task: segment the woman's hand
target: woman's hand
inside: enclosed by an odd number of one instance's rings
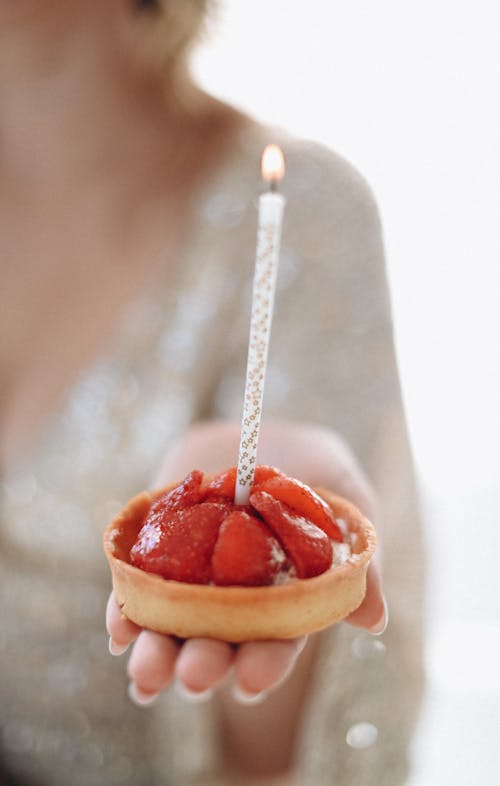
[[[193,700],[205,698],[232,670],[234,674],[233,695],[242,702],[256,703],[287,678],[306,642],[305,637],[288,641],[247,642],[237,646],[210,639],[192,639],[182,642],[174,638],[142,629],[122,616],[113,594],[110,595],[107,611],[107,626],[110,637],[110,650],[115,656],[125,651],[131,643],[135,641],[128,665],[131,698],[137,703],[148,704],[174,681],[183,693]],[[262,430],[259,445],[259,463],[275,465],[286,473],[314,486],[323,486],[350,499],[370,518],[374,519],[375,507],[372,492],[362,472],[347,447],[333,432],[313,426],[280,422],[267,424]],[[153,485],[157,487],[180,479],[195,467],[211,473],[235,464],[238,448],[239,428],[236,424],[217,421],[193,427],[169,452]],[[377,563],[373,561],[368,570],[366,595],[362,604],[346,621],[379,635],[386,628],[387,614]]]
[[[236,698],[244,702],[257,701],[288,676],[306,641],[305,637],[289,641],[247,642],[236,648],[226,642],[200,638],[180,642],[174,638],[142,629],[122,616],[113,594],[111,594],[107,609],[107,626],[110,637],[110,651],[114,654],[122,654],[131,642],[135,642],[128,664],[128,673],[131,681],[130,694],[135,703],[148,704],[175,680],[184,695],[194,700],[208,697],[210,691],[223,681],[230,670],[234,670],[234,693]]]

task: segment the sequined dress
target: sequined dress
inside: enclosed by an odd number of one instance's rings
[[[165,266],[117,319],[115,335],[100,358],[79,376],[30,450],[3,478],[1,541],[0,716],[2,761],[22,783],[52,786],[175,785],[222,782],[217,775],[219,741],[210,706],[189,706],[172,693],[148,711],[134,707],[127,698],[124,663],[108,655],[102,617],[111,579],[100,548],[103,526],[131,495],[148,486],[168,445],[194,420],[216,416],[240,418],[254,257],[260,152],[271,136],[265,129],[254,127],[243,135],[223,165],[193,201],[190,233],[176,265]],[[314,145],[279,135],[287,159],[286,216],[263,417],[277,415],[320,423],[338,430],[351,445],[380,494],[386,592],[392,619],[381,648],[367,648],[355,630],[343,624],[325,634],[297,746],[297,782],[305,786],[395,786],[406,781],[409,742],[421,691],[421,555],[413,478],[396,371],[380,226],[372,195],[361,177],[341,157]],[[362,752],[346,745],[346,730],[361,720],[378,727],[377,743]]]

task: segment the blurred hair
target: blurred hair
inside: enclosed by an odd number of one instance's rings
[[[130,0],[135,10],[138,53],[147,66],[152,66],[160,70],[167,77],[172,77],[178,72],[184,70],[188,53],[193,44],[200,38],[208,18],[215,5],[214,0]]]

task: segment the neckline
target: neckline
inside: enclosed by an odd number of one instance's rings
[[[54,401],[52,408],[44,414],[28,441],[6,462],[1,474],[7,476],[18,471],[37,454],[61,417],[67,410],[81,386],[102,368],[124,359],[132,346],[137,349],[145,340],[144,331],[149,330],[143,315],[149,311],[160,313],[170,293],[175,290],[176,281],[184,264],[195,254],[203,239],[214,237],[216,243],[217,227],[210,227],[204,214],[204,208],[219,191],[237,192],[238,188],[238,178],[235,173],[249,165],[262,137],[262,128],[250,118],[243,118],[238,128],[231,136],[216,164],[199,180],[188,201],[188,217],[174,254],[177,260],[172,263],[167,262],[168,252],[163,248],[158,251],[155,262],[148,266],[148,271],[134,295],[121,306],[114,318],[110,332],[103,340],[93,358],[78,369]],[[258,160],[254,164],[258,172]]]

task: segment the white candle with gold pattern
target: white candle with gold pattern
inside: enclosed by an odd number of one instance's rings
[[[282,151],[275,145],[268,145],[264,151],[262,159],[262,175],[269,185],[269,190],[260,196],[259,203],[257,244],[251,315],[249,344],[243,412],[235,494],[235,503],[241,505],[248,504],[256,463],[257,449],[261,417],[266,367],[273,312],[275,288],[279,257],[282,224],[285,201],[284,197],[276,191],[277,184],[284,174],[284,163]]]

